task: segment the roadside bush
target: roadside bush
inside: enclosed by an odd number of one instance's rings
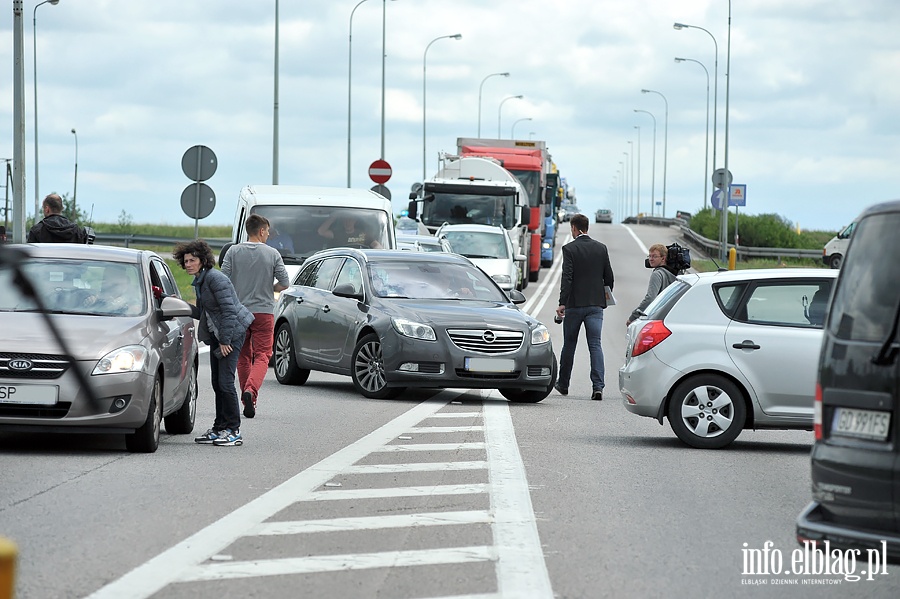
[[[778,214],[763,214],[757,215],[741,214],[737,220],[740,245],[750,247],[763,247],[797,249],[820,249],[837,233],[829,231],[803,231],[798,234],[793,223]],[[690,229],[708,239],[715,240],[719,239],[720,213],[712,208],[707,208],[697,212],[690,220]],[[727,239],[733,242],[736,219],[735,212],[729,212]]]

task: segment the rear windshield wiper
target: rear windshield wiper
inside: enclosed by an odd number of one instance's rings
[[[900,325],[900,302],[895,309],[892,325],[878,352],[871,358],[871,362],[876,365],[891,365],[897,357],[898,350],[895,344],[898,328]]]

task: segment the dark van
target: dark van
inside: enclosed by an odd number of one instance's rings
[[[798,541],[828,541],[831,547],[860,550],[863,556],[868,548],[881,552],[886,548],[888,561],[900,564],[900,367],[898,333],[900,308],[900,200],[869,207],[861,215],[833,291],[823,339],[815,397],[815,442],[812,452],[812,501],[798,517],[796,531]]]

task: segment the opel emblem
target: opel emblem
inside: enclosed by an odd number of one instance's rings
[[[15,359],[9,361],[8,365],[10,370],[21,371],[27,371],[32,369],[33,364],[30,360],[24,359]]]
[[[482,336],[482,339],[487,343],[492,343],[496,340],[496,336],[494,332],[490,330],[485,330]]]

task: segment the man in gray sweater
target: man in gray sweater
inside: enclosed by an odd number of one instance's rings
[[[249,241],[231,246],[226,253],[220,269],[231,280],[240,301],[245,306],[254,314],[254,321],[248,329],[237,364],[237,373],[241,391],[241,400],[244,407],[243,415],[249,419],[255,416],[259,390],[263,382],[273,350],[275,293],[287,289],[290,282],[280,252],[265,243],[270,231],[270,223],[264,216],[253,214],[247,218],[245,225]]]
[[[649,249],[647,261],[648,268],[654,268],[651,273],[647,292],[639,305],[630,315],[626,323],[627,326],[640,317],[660,292],[670,284],[675,281],[676,277],[671,268],[667,263],[668,249],[662,244],[654,244]]]

